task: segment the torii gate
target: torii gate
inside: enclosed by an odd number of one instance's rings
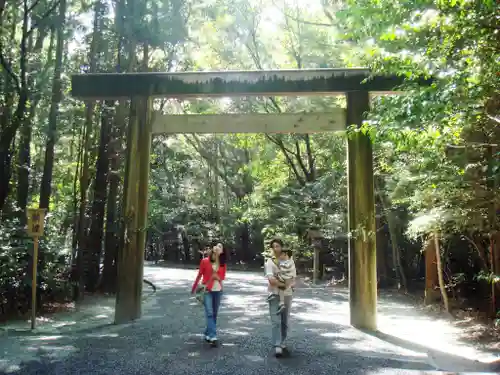
[[[362,68],[346,69],[200,72],[164,73],[141,73],[81,74],[72,76],[72,96],[85,100],[132,100],[132,108],[127,138],[126,185],[124,189],[124,211],[126,223],[126,243],[119,253],[115,324],[123,323],[140,318],[144,252],[146,237],[151,140],[152,134],[167,133],[307,133],[345,130],[347,126],[355,125],[359,127],[369,109],[370,93],[391,92],[404,81],[400,76],[371,76],[370,70]],[[355,327],[376,330],[377,296],[375,206],[373,176],[372,143],[368,136],[355,131],[347,140],[348,160],[348,226],[350,235],[349,246],[349,287],[350,323]],[[172,115],[156,114],[152,119],[151,98],[178,98],[256,96],[337,95],[346,95],[347,109],[337,109],[329,113],[238,114],[230,115]]]

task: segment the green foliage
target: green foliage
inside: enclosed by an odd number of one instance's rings
[[[20,227],[18,219],[9,219],[2,222],[0,233],[0,315],[6,317],[26,314],[31,300],[31,285],[32,279],[30,258],[33,251],[33,242]],[[62,245],[61,237],[57,235],[57,229],[49,226],[45,229],[48,240],[42,240],[39,247],[40,259],[37,272],[38,282],[38,300],[43,304],[48,302],[69,300],[71,296],[71,283],[67,273],[69,254],[56,245]]]
[[[486,260],[492,247],[486,245],[489,233],[498,230],[500,199],[498,187],[500,162],[498,152],[488,155],[488,149],[500,140],[498,129],[500,109],[498,98],[500,83],[498,68],[500,53],[498,16],[500,9],[498,2],[477,0],[469,1],[407,1],[363,0],[347,1],[335,14],[347,41],[360,45],[352,51],[354,55],[377,72],[403,75],[409,79],[421,76],[433,76],[437,79],[430,88],[418,88],[410,83],[404,86],[406,92],[402,95],[377,97],[373,103],[373,108],[364,127],[375,143],[376,174],[384,189],[382,194],[387,196],[394,207],[407,209],[411,215],[405,233],[413,240],[436,232],[447,242],[463,234],[474,234],[473,248],[480,249],[485,248],[484,254],[474,251],[468,265],[480,261],[487,270],[482,270],[476,278],[476,282],[496,283],[499,277],[491,271],[495,266]],[[470,278],[457,278],[451,273],[446,281],[455,286]],[[462,255],[452,249],[448,257],[457,258]]]

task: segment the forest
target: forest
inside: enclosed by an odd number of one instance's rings
[[[371,109],[363,128],[373,140],[377,223],[377,267],[379,288],[396,288],[409,293],[425,294],[426,303],[442,304],[445,310],[472,309],[493,320],[500,317],[500,147],[500,4],[492,0],[142,0],[0,0],[0,320],[22,315],[30,309],[32,241],[25,232],[27,207],[47,208],[45,235],[41,238],[38,265],[38,304],[42,309],[56,303],[83,298],[86,293],[115,292],[117,257],[124,242],[123,187],[125,145],[130,107],[129,101],[82,102],[71,97],[71,74],[94,72],[161,72],[369,67],[374,73],[437,78],[428,88],[407,84],[401,94],[372,96]],[[314,246],[319,249],[321,279],[345,280],[347,269],[347,205],[346,134],[319,133],[315,134],[187,134],[154,136],[152,146],[146,259],[160,263],[198,264],[204,244],[217,237],[225,244],[232,267],[260,269],[269,238],[281,236],[294,251],[300,272],[310,274]],[[154,101],[155,110],[180,114],[323,112],[346,106],[343,96],[308,96],[300,97],[250,97]],[[308,235],[313,223],[321,233],[321,243],[312,244]]]

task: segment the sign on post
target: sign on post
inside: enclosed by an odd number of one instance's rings
[[[31,329],[35,329],[36,317],[36,303],[37,281],[38,248],[39,244],[39,237],[43,236],[44,227],[45,209],[33,208],[27,208],[27,232],[29,236],[33,237],[34,244],[33,248],[32,267],[32,293],[31,316]]]
[[[36,238],[37,237],[42,237],[44,229],[44,225],[45,209],[29,208],[28,213],[27,219],[28,223],[27,231],[29,236]]]

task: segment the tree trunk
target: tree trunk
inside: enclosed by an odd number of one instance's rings
[[[249,226],[247,222],[245,222],[240,226],[241,236],[240,234],[241,244],[241,249],[242,255],[241,259],[248,263],[249,262],[251,261],[253,257],[251,253],[250,240]]]
[[[66,0],[60,0],[59,7],[59,21],[57,27],[56,52],[52,91],[52,97],[49,115],[48,134],[45,155],[45,160],[42,179],[40,189],[40,208],[48,209],[50,200],[52,179],[54,163],[54,150],[56,139],[59,104],[62,98],[62,89],[61,76],[63,63],[64,41],[64,31],[66,7]]]
[[[118,252],[120,241],[120,225],[118,207],[119,194],[121,181],[120,174],[121,159],[120,158],[123,149],[121,141],[124,133],[126,116],[126,102],[120,101],[116,109],[116,112],[111,131],[112,135],[109,145],[109,188],[106,206],[106,225],[102,279],[101,290],[108,292],[116,292],[117,262]],[[125,4],[123,0],[119,0],[116,4],[115,20],[116,30],[118,41],[116,51],[117,73],[122,71],[121,63],[123,58],[122,51],[125,36],[124,21],[123,17],[125,10]],[[127,72],[131,68],[130,63]]]
[[[42,68],[42,61],[39,59],[34,59],[29,68],[30,73],[28,76],[28,86],[32,91],[28,115],[22,125],[20,132],[20,141],[18,153],[18,169],[17,192],[17,203],[21,213],[19,218],[22,226],[26,223],[26,219],[25,210],[28,203],[28,198],[30,189],[31,155],[30,156],[33,121],[38,105],[41,99],[43,87],[48,84],[45,77],[48,70],[52,65],[53,61],[53,53],[55,41],[55,33],[51,31],[49,46],[47,52],[47,61],[46,68]],[[45,39],[48,35],[44,28],[38,34],[36,43],[33,42],[33,33],[29,36],[28,50],[35,54],[42,53]],[[42,78],[39,77],[41,71]],[[38,81],[34,80],[38,76]]]
[[[105,247],[102,281],[102,289],[109,292],[115,291],[116,285],[116,269],[117,255],[119,244],[119,237],[120,229],[118,209],[118,203],[121,180],[120,176],[121,156],[123,150],[121,140],[123,136],[125,125],[125,115],[126,107],[125,103],[119,103],[112,128],[112,139],[109,145],[110,173],[109,174],[109,188],[107,201],[106,220]]]
[[[12,174],[12,167],[13,145],[17,131],[24,122],[24,119],[28,105],[29,94],[27,84],[28,54],[28,47],[29,7],[27,0],[23,1],[21,34],[19,64],[19,75],[17,78],[18,87],[13,87],[18,95],[18,103],[11,123],[6,123],[0,134],[0,212],[3,211],[10,189],[10,182]],[[13,24],[13,30],[12,41],[14,41],[14,36],[17,28]],[[9,77],[9,81],[15,81]]]
[[[30,156],[30,150],[32,134],[32,122],[35,112],[36,103],[40,97],[40,91],[35,89],[33,84],[34,78],[34,74],[28,74],[28,86],[39,93],[32,94],[31,104],[26,117],[21,125],[20,132],[18,152],[17,171],[17,205],[19,210],[20,208],[19,215],[20,225],[23,226],[26,224],[27,218],[25,214],[29,192],[29,179],[31,159]],[[28,50],[31,51],[33,46],[33,35],[30,35],[28,45]],[[34,66],[30,66],[29,71],[33,72],[37,70]]]
[[[93,201],[90,218],[91,218],[90,229],[86,243],[88,255],[88,260],[85,284],[86,288],[89,292],[96,292],[99,279],[102,250],[102,245],[104,234],[104,220],[107,191],[107,181],[109,169],[109,159],[108,148],[110,140],[110,134],[112,118],[112,110],[113,102],[106,101],[102,110],[101,119],[100,141],[96,165],[96,171],[94,188]]]
[[[89,182],[89,174],[90,176],[89,166],[92,126],[95,103],[89,101],[85,105],[85,125],[84,136],[83,159],[82,171],[80,181],[80,206],[78,222],[77,249],[78,247],[76,265],[78,280],[78,299],[83,299],[85,281],[84,276],[86,272],[85,257],[85,236],[86,222],[85,218],[87,207],[87,193]],[[90,73],[95,72],[97,67],[97,48],[99,44],[99,24],[101,4],[98,0],[94,7],[93,35],[90,47]]]
[[[393,263],[394,263],[394,269],[399,280],[399,287],[406,291],[408,287],[406,274],[402,263],[401,258],[400,249],[398,245],[398,240],[396,228],[397,226],[397,219],[394,212],[391,207],[391,204],[386,196],[382,191],[383,187],[379,180],[375,179],[376,191],[379,197],[383,212],[386,218],[388,226],[390,242],[391,242]]]
[[[188,237],[184,231],[183,230],[181,234],[182,238],[182,244],[183,252],[184,264],[189,264],[191,261],[191,255]]]
[[[446,312],[450,313],[450,309],[449,304],[443,272],[441,261],[440,249],[439,242],[439,236],[436,232],[433,235],[435,254],[436,252],[436,262],[438,278],[440,290],[443,302],[444,307]]]
[[[486,151],[487,175],[486,177],[489,201],[488,206],[489,236],[490,251],[489,252],[491,273],[494,277],[500,273],[500,254],[498,254],[498,241],[500,237],[500,234],[498,230],[498,210],[496,200],[496,196],[498,193],[497,174],[495,169],[499,161],[494,146],[490,145]],[[492,277],[491,284],[491,317],[496,318],[500,304],[499,297],[500,284]],[[491,144],[496,140],[490,139],[487,141]]]
[[[389,208],[386,212],[386,217],[387,219],[390,238],[392,249],[392,255],[394,264],[394,268],[399,279],[399,287],[406,291],[408,287],[406,274],[401,259],[401,252],[398,242],[397,234],[396,230],[397,220],[394,211]]]
[[[387,237],[384,232],[383,236],[380,231],[384,224],[380,216],[382,215],[378,215],[376,219],[377,227],[378,234],[376,238],[377,256],[377,271],[378,287],[383,288],[388,287],[390,283],[390,278],[389,278],[387,253],[388,245]]]
[[[495,231],[497,232],[493,233],[491,238],[492,244],[492,272],[496,277],[500,277],[500,231]],[[492,302],[492,307],[496,316],[500,310],[500,298],[495,298]],[[493,280],[493,287],[496,294],[499,294],[500,286],[500,282]]]

